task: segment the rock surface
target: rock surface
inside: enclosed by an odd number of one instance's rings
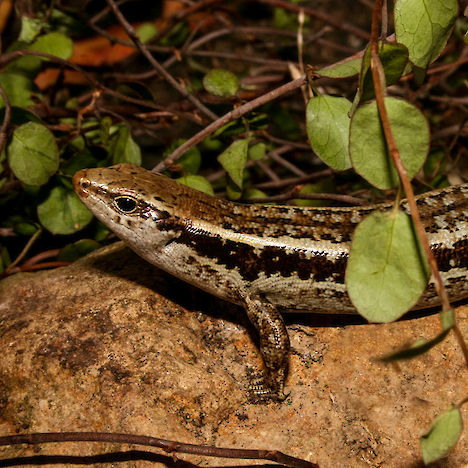
[[[37,273],[18,274],[0,282],[0,434],[63,431],[106,431],[131,433],[223,447],[275,449],[317,463],[322,467],[422,467],[418,439],[434,417],[468,395],[467,374],[461,353],[452,335],[421,358],[389,366],[375,359],[422,337],[430,338],[439,332],[437,314],[385,325],[366,325],[355,319],[307,315],[287,317],[292,349],[287,389],[291,395],[281,404],[249,405],[247,387],[262,365],[255,346],[256,338],[240,309],[210,297],[147,264],[117,243],[64,268]],[[13,457],[24,457],[52,455],[89,456],[133,448],[116,444],[66,443],[31,446],[0,447],[0,461]],[[466,429],[455,449],[435,467],[462,467],[468,463],[468,437]],[[192,463],[218,465],[243,464],[239,461],[188,455],[177,455]],[[468,307],[459,307],[457,314],[461,330],[468,337]],[[172,458],[155,449],[155,460],[170,464]],[[147,466],[141,452],[127,466]],[[461,409],[466,423],[468,416],[467,405]]]

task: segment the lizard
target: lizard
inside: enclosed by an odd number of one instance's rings
[[[390,210],[395,204],[386,203],[341,207],[304,207],[276,205],[248,205],[225,200],[197,191],[169,178],[134,165],[121,163],[110,167],[83,169],[73,176],[74,191],[91,212],[142,258],[180,279],[227,301],[243,306],[260,339],[259,346],[265,369],[263,381],[252,388],[255,398],[262,400],[283,400],[290,345],[288,333],[282,315],[289,312],[308,312],[350,314],[357,313],[347,293],[344,278],[354,228],[363,218],[375,210]],[[427,192],[417,197],[417,205],[441,274],[452,301],[468,297],[468,183]],[[434,285],[431,281],[414,308],[427,308],[440,304]],[[408,202],[402,199],[399,206],[409,214]]]

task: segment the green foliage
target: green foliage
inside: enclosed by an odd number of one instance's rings
[[[426,287],[428,276],[428,270],[427,261],[421,251],[418,240],[416,239],[410,217],[401,211],[394,210],[387,212],[375,212],[365,218],[356,228],[346,271],[346,284],[349,296],[361,315],[371,322],[387,322],[396,320],[414,305]]]
[[[388,189],[396,186],[399,181],[397,173],[390,159],[384,134],[380,120],[376,102],[372,101],[359,107],[351,118],[349,149],[352,163],[355,170],[372,184],[381,189]],[[398,98],[386,97],[385,103],[393,132],[402,162],[411,178],[420,170],[428,153],[430,141],[429,131],[426,119],[416,107],[409,103]]]
[[[349,131],[349,126],[350,120],[348,114],[351,104],[346,98],[329,96],[318,96],[309,100],[306,111],[306,117],[307,133],[312,147],[318,156],[331,167],[337,170],[343,170],[351,168],[348,149]]]
[[[458,10],[458,5],[457,0],[395,0],[394,14],[396,37],[398,42],[405,45],[409,51],[409,58],[414,65],[420,68],[426,68],[428,64],[438,57],[446,43],[455,22]]]
[[[30,106],[34,103],[31,98],[34,85],[30,79],[20,74],[5,72],[0,73],[0,85],[2,86],[8,97],[11,105],[25,108]],[[0,95],[0,107],[4,106],[3,98]]]
[[[53,174],[57,171],[59,164],[59,155],[54,136],[45,126],[33,122],[29,122],[19,127],[14,131],[12,139],[7,151],[9,164],[16,177],[26,184],[31,185],[42,185],[46,183]]]
[[[37,210],[38,217],[42,225],[49,231],[54,234],[71,234],[80,230],[87,225],[91,221],[93,217],[91,213],[81,202],[74,192],[61,186],[56,186],[50,192],[48,196],[43,202],[38,205]]]
[[[362,62],[362,58],[353,58],[351,59],[346,59],[333,65],[324,67],[319,69],[315,71],[316,74],[323,77],[336,78],[345,78],[357,75],[360,73],[361,66]]]
[[[446,455],[454,446],[458,440],[463,430],[463,423],[459,407],[451,406],[449,409],[437,417],[433,422],[428,432],[421,437],[420,442],[422,456],[426,465]]]
[[[57,258],[58,261],[62,261],[73,262],[82,257],[101,247],[101,244],[91,239],[81,239],[74,243],[66,245],[60,252]]]
[[[113,164],[126,163],[141,165],[141,152],[139,146],[136,144],[131,135],[130,130],[127,125],[121,125],[118,131],[117,136],[114,140],[111,150]]]
[[[400,78],[404,71],[408,61],[408,50],[404,45],[395,43],[379,43],[379,56],[384,72],[386,84],[388,86],[395,84]],[[362,62],[359,83],[359,90],[360,100],[363,101],[373,98],[375,95],[371,69],[371,50],[369,45],[366,50]]]
[[[249,139],[240,139],[232,143],[222,154],[218,156],[218,160],[230,177],[236,186],[242,190],[244,170],[247,160]]]
[[[264,158],[266,151],[267,148],[265,143],[261,142],[256,144],[249,147],[248,152],[248,158],[249,160],[258,161]]]
[[[86,23],[96,12],[61,7],[61,2],[30,2],[28,14],[20,17],[14,34],[4,30],[6,53],[23,50],[25,55],[1,66],[0,83],[12,105],[5,146],[0,153],[0,227],[17,236],[0,238],[0,274],[11,263],[40,225],[49,230],[37,241],[52,243],[54,248],[63,247],[58,260],[72,261],[105,243],[109,230],[93,219],[72,191],[71,176],[80,169],[126,162],[151,167],[210,122],[203,112],[150,72],[144,79],[143,59],[137,50],[123,61],[112,58],[102,66],[87,65],[87,70],[100,84],[97,90],[87,82],[67,83],[69,66],[36,56],[27,55],[27,51],[43,52],[68,61],[73,54],[73,43],[90,34]],[[209,194],[224,193],[232,200],[266,197],[270,195],[255,187],[257,183],[282,178],[299,177],[324,168],[304,145],[308,136],[313,151],[339,174],[301,187],[300,193],[332,192],[338,184],[344,192],[380,193],[368,184],[384,190],[400,184],[388,151],[375,101],[369,46],[355,36],[352,46],[363,53],[346,52],[320,46],[305,36],[303,59],[315,97],[308,102],[305,123],[303,95],[297,91],[274,99],[235,120],[224,119],[224,125],[191,148],[165,172],[181,183]],[[454,64],[437,88],[438,74],[432,72],[430,86],[420,89],[429,64],[441,54],[454,26],[458,8],[456,0],[396,0],[394,6],[395,42],[378,43],[386,86],[398,85],[389,92],[417,103],[428,119],[411,103],[387,96],[385,102],[398,149],[411,178],[417,173],[434,187],[447,185],[445,155],[465,155],[454,134],[436,137],[445,118],[448,126],[463,126],[462,113],[444,109],[445,102],[431,99],[432,89],[439,99],[450,88],[451,98],[466,93],[466,78]],[[276,65],[282,74],[288,62],[297,63],[298,15],[283,8],[267,8],[261,17],[261,26],[283,28],[294,34],[258,35],[254,32],[244,36],[233,34],[191,47],[202,35],[209,34],[210,22],[203,20],[203,31],[193,27],[192,18],[174,16],[174,22],[158,31],[151,18],[145,16],[136,30],[142,42],[147,43],[176,80],[220,116],[277,87]],[[387,321],[400,317],[417,299],[427,281],[427,269],[407,215],[395,211],[368,216],[358,228],[354,237],[346,278],[351,299],[369,321]],[[437,419],[421,443],[425,463],[444,456],[460,435],[462,425],[458,409],[453,408]],[[454,311],[441,313],[442,332],[430,340],[420,341],[383,359],[388,361],[416,357],[442,342],[455,324]],[[450,46],[443,52],[446,66],[463,58],[459,44],[466,40],[466,18],[459,18]],[[44,69],[55,69],[60,75],[46,90],[37,88]],[[298,167],[294,170],[268,156],[272,148],[286,148],[281,157]],[[243,26],[256,25],[260,19],[247,9],[242,17]],[[296,205],[321,206],[325,201],[296,199]],[[436,145],[429,150],[428,120],[435,131]],[[6,119],[5,104],[0,96],[0,121]],[[241,90],[238,75],[246,78],[247,85]],[[141,77],[129,80],[124,76],[131,71]],[[235,62],[222,57],[227,53],[236,54]],[[207,92],[225,99],[214,99],[203,92],[202,83]],[[216,159],[227,172],[225,177],[216,165]],[[401,75],[412,73],[402,85]],[[177,56],[177,66],[167,65]],[[229,18],[235,28],[235,15]],[[231,10],[222,9],[227,18]],[[344,36],[336,40],[347,43]]]
[[[230,97],[236,94],[239,89],[240,85],[238,78],[231,71],[220,69],[213,69],[204,76],[203,83],[204,88],[211,94],[222,97]]]
[[[176,179],[176,180],[182,184],[202,192],[210,195],[214,195],[214,191],[209,181],[205,178],[201,176],[197,175],[187,175]]]
[[[136,32],[141,42],[144,43],[149,42],[153,37],[157,35],[158,31],[154,24],[149,22],[146,22],[142,24],[136,29]]]

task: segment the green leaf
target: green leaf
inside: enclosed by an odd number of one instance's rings
[[[39,225],[27,222],[22,221],[14,225],[14,230],[16,234],[30,237],[31,236],[39,229]]]
[[[383,362],[391,362],[399,360],[405,360],[414,358],[419,356],[425,353],[435,346],[443,341],[449,333],[450,329],[446,329],[437,335],[436,337],[429,341],[424,339],[419,340],[409,347],[410,348],[403,349],[384,357],[380,359]]]
[[[463,430],[463,422],[459,408],[455,406],[451,406],[447,411],[435,418],[428,432],[420,438],[420,443],[423,460],[426,465],[446,455],[456,444]]]
[[[213,189],[209,181],[205,178],[201,176],[197,175],[188,175],[175,179],[180,183],[194,189],[210,195],[214,195]]]
[[[323,95],[312,98],[307,105],[306,114],[306,121],[307,133],[313,150],[321,159],[331,167],[337,170],[344,170],[351,167],[348,151],[349,129],[350,120],[348,114],[351,104],[346,98]]]
[[[57,258],[58,261],[62,261],[73,262],[95,250],[101,247],[99,243],[93,240],[89,239],[82,239],[74,243],[66,245],[65,247],[61,249]]]
[[[227,197],[231,200],[239,200],[242,196],[242,188],[240,188],[234,183],[232,179],[228,176],[226,179],[226,189]]]
[[[21,29],[20,34],[17,40],[22,42],[31,43],[36,37],[40,33],[43,26],[43,22],[40,19],[27,16],[21,16]]]
[[[71,234],[80,230],[88,224],[93,218],[92,214],[79,199],[74,192],[61,186],[56,186],[51,191],[49,195],[45,201],[38,205],[37,212],[41,224],[48,230],[54,234]]]
[[[182,156],[177,162],[177,164],[183,167],[187,173],[192,174],[196,174],[200,168],[201,162],[201,155],[200,150],[196,147],[192,147],[182,155]],[[185,143],[186,139],[178,139],[175,144],[171,146],[169,153],[173,151],[177,147]]]
[[[16,106],[22,108],[26,108],[34,104],[31,98],[33,87],[33,82],[26,76],[19,74],[4,71],[0,73],[0,83],[8,97],[11,106]],[[4,102],[2,97],[0,95],[0,107],[4,107]]]
[[[36,41],[29,45],[25,44],[17,43],[15,49],[23,49],[46,53],[66,60],[70,58],[73,52],[73,44],[70,38],[58,32],[54,32],[39,37]],[[48,61],[48,58],[36,56],[27,55],[17,59],[6,66],[6,70],[13,72],[26,74],[33,78],[37,73],[42,61]]]
[[[112,157],[113,164],[124,163],[128,163],[137,165],[141,165],[141,152],[139,147],[132,138],[129,128],[124,124],[120,129],[113,148]]]
[[[145,43],[151,40],[158,32],[158,31],[154,24],[150,22],[145,22],[137,27],[136,32],[138,37],[142,43]]]
[[[34,185],[44,185],[57,170],[59,165],[59,152],[53,135],[45,126],[33,122],[29,122],[17,128],[13,134],[12,140],[7,150],[9,164],[15,176],[25,184]]]
[[[396,0],[394,8],[394,19],[397,42],[405,44],[409,51],[409,58],[413,64],[421,68],[426,68],[429,63],[436,59],[444,47],[446,43],[456,19],[458,11],[458,5],[457,0]]]
[[[316,74],[323,77],[338,78],[344,78],[353,76],[359,74],[361,69],[361,63],[362,61],[360,57],[342,60],[344,61],[325,67],[315,71],[315,75]]]
[[[243,194],[243,198],[247,200],[254,198],[266,198],[267,194],[264,192],[258,189],[254,188],[246,188]]]
[[[222,154],[218,156],[218,160],[229,175],[232,180],[239,189],[242,189],[244,169],[247,159],[249,139],[248,138],[234,141]]]
[[[72,56],[73,50],[73,43],[71,39],[63,34],[54,32],[41,36],[29,47],[30,50],[37,51],[49,54],[65,60],[67,60]]]
[[[367,104],[360,106],[352,116],[350,130],[349,150],[352,163],[356,171],[369,182],[380,189],[388,189],[396,186],[399,182],[398,175],[389,156],[376,102],[374,101]],[[392,130],[400,156],[410,178],[414,176],[422,166],[429,149],[430,140],[428,124],[422,113],[414,106],[403,100],[387,96],[385,103],[391,125]]]
[[[203,83],[205,90],[214,95],[222,97],[229,97],[236,94],[240,86],[238,78],[230,71],[222,69],[213,69],[204,76]]]
[[[262,142],[256,144],[249,147],[248,152],[248,158],[249,160],[258,161],[262,159],[265,156],[266,152],[266,144]]]
[[[396,83],[401,76],[408,62],[408,50],[404,45],[395,43],[379,43],[379,56],[384,72],[386,85],[389,86]],[[371,48],[368,46],[363,57],[359,88],[360,98],[363,101],[373,98],[375,95],[372,74],[370,66],[371,62]]]
[[[375,212],[365,218],[358,226],[355,231],[348,262],[345,279],[349,295],[358,312],[370,322],[389,322],[399,318],[416,303],[426,286],[428,278],[428,271],[427,261],[423,255],[413,229],[411,218],[405,212],[392,210],[388,212]]]

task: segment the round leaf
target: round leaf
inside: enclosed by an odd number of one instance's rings
[[[454,446],[458,440],[463,430],[463,422],[459,408],[452,406],[449,410],[438,416],[433,422],[428,432],[420,438],[420,442],[423,459],[426,465],[446,455]]]
[[[59,155],[53,134],[44,126],[33,122],[29,122],[19,127],[14,131],[12,140],[8,148],[8,161],[11,168],[16,177],[26,184],[31,185],[42,185],[46,183],[53,174],[57,171],[59,164]]]
[[[350,131],[349,150],[352,163],[356,171],[370,183],[381,189],[386,189],[394,187],[398,184],[398,175],[389,156],[376,102],[373,101],[358,108],[351,119]],[[428,124],[425,118],[417,108],[407,102],[397,98],[387,97],[385,103],[391,125],[392,130],[400,156],[410,178],[414,176],[422,166],[429,150],[430,138]]]
[[[411,219],[405,212],[392,210],[388,212],[374,212],[363,220],[356,229],[350,252],[345,278],[349,296],[360,314],[372,322],[389,322],[399,318],[416,303],[426,286],[428,277],[428,271],[427,262],[422,254],[414,233]]]
[[[312,148],[317,155],[331,167],[337,170],[344,170],[351,167],[348,150],[349,132],[349,127],[350,121],[348,114],[351,104],[346,98],[323,95],[310,99],[306,111],[306,122],[307,132]]]
[[[92,220],[93,216],[91,212],[85,207],[74,192],[63,187],[59,186],[53,188],[45,201],[38,206],[37,211],[40,222],[46,229],[55,234],[71,234],[80,230],[88,224]]]
[[[445,45],[458,13],[458,5],[457,0],[396,0],[394,8],[394,17],[397,42],[406,45],[409,51],[409,57],[412,63],[418,67],[425,68],[439,55]]]
[[[229,97],[235,95],[238,90],[240,86],[238,78],[231,72],[227,70],[219,69],[213,69],[204,76],[203,81],[203,85],[206,90],[210,93],[217,96],[224,97]]]

